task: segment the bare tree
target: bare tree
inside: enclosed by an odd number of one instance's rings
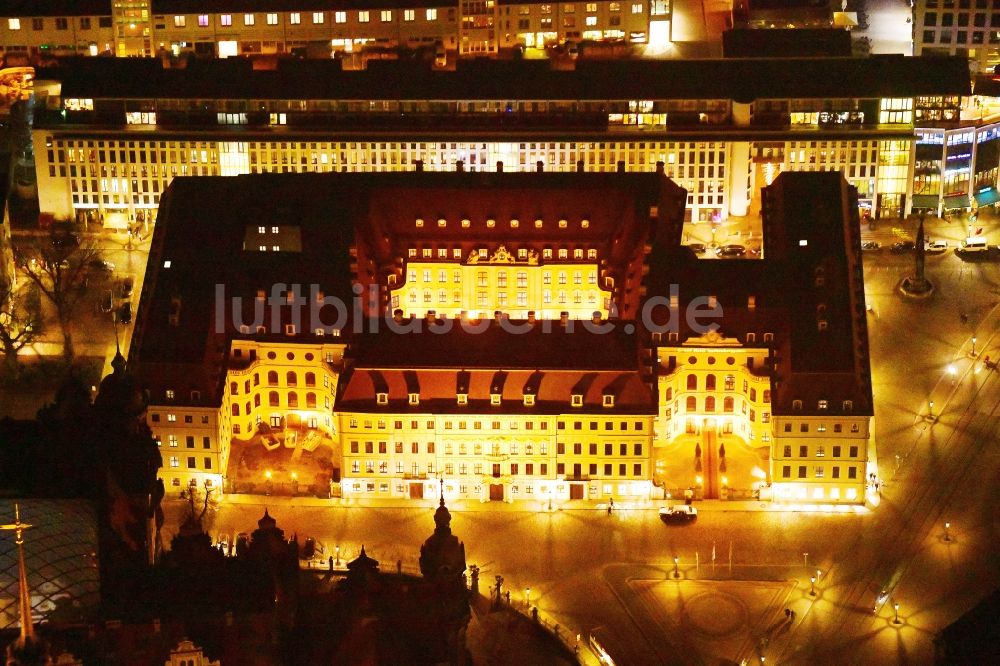
[[[100,254],[95,248],[77,245],[73,237],[53,235],[49,238],[42,238],[32,247],[23,252],[19,259],[19,265],[23,274],[53,303],[63,336],[63,356],[69,362],[74,359],[73,334],[73,319],[80,303],[87,290],[87,281],[90,264],[100,260]]]
[[[37,338],[41,330],[40,308],[36,298],[31,298],[26,289],[16,287],[13,283],[0,274],[0,342],[4,356],[4,364],[9,376],[16,375],[19,368],[18,353]]]

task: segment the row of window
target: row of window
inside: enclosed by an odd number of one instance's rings
[[[68,30],[70,19],[65,17],[58,17],[53,19],[55,29],[61,31]],[[41,17],[30,18],[31,29],[34,31],[43,31],[45,28],[45,19]],[[92,17],[79,17],[79,29],[83,31],[91,30],[93,26]],[[7,23],[8,29],[12,31],[18,31],[22,29],[22,20],[19,18],[8,18]],[[111,17],[97,17],[98,28],[112,28],[112,21]]]
[[[351,464],[351,474],[409,474],[416,476],[422,475],[420,463],[411,462],[408,470],[402,461],[397,461],[392,473],[388,461],[354,460]],[[628,477],[629,465],[625,463],[614,464],[610,463],[589,463],[585,473],[581,464],[575,464],[567,478],[578,478],[585,475],[596,476],[600,473],[605,477]],[[470,466],[466,463],[458,463],[457,468],[459,475],[473,474],[480,477],[484,474],[483,463],[474,463]],[[454,463],[445,463],[442,469],[436,469],[434,461],[425,464],[426,475],[433,475],[439,472],[449,475],[455,474],[456,467]],[[499,478],[503,473],[501,463],[487,465],[486,470],[487,475]],[[522,467],[520,463],[508,463],[506,473],[512,476],[520,476]],[[643,463],[632,463],[631,467],[632,477],[643,478]],[[536,463],[524,463],[523,473],[526,477],[536,475]],[[548,476],[548,463],[538,463],[537,468],[537,476]],[[566,463],[557,463],[555,469],[556,475],[567,476]]]
[[[826,466],[817,465],[813,467],[813,477],[818,479],[825,478],[826,474]],[[847,466],[847,478],[850,480],[855,480],[859,478],[859,467],[855,466]],[[808,466],[799,464],[795,478],[802,479],[808,478],[807,475]],[[841,466],[835,465],[830,468],[830,479],[841,479]],[[782,465],[782,470],[781,479],[787,479],[792,478],[792,465]]]
[[[151,412],[150,417],[152,423],[161,423],[161,414],[158,412]],[[173,413],[166,413],[166,422],[171,423],[177,422],[177,414]],[[193,423],[193,415],[189,414],[183,414],[183,422],[187,424]],[[204,425],[209,423],[209,416],[203,413],[200,417],[200,423]],[[168,399],[173,400],[173,391],[167,391]]]
[[[180,468],[180,458],[177,456],[169,456],[168,461],[169,469],[174,470]],[[187,469],[199,469],[195,456],[187,456]],[[210,471],[212,470],[212,461],[211,457],[204,457],[202,469]],[[179,478],[174,480],[179,482]],[[179,485],[179,483],[175,483],[174,485]]]
[[[286,402],[284,406],[290,409],[295,409],[301,407],[298,393],[295,391],[288,391],[286,398]],[[313,409],[317,408],[317,398],[316,394],[312,392],[305,393],[304,407],[309,409]],[[281,407],[279,391],[270,391],[268,394],[268,407]],[[231,406],[231,410],[232,416],[240,416],[240,405],[234,402]],[[253,408],[257,408],[261,406],[261,396],[258,394],[254,396],[253,404]],[[331,402],[329,396],[324,396],[324,407],[330,410]],[[248,401],[244,409],[245,415],[250,415],[252,410]]]
[[[810,423],[802,421],[799,425],[799,433],[810,433]],[[843,424],[839,423],[833,423],[833,433],[839,433],[843,432]],[[823,423],[816,424],[816,432],[822,433],[827,431],[827,425]],[[793,424],[789,422],[784,423],[783,432],[788,433],[793,432]],[[857,433],[861,431],[858,423],[851,423],[850,433]]]
[[[584,422],[578,420],[572,422],[572,430],[584,430],[584,423],[589,423],[588,429],[592,431],[599,431],[599,423],[603,422],[605,431],[615,430],[614,421],[601,419]],[[476,431],[484,430],[484,422],[478,420],[469,422],[464,420],[454,421],[447,420],[442,423],[445,430],[450,430],[454,426],[460,430],[464,430],[468,427]],[[384,430],[387,426],[387,420],[379,419],[375,421],[366,418],[363,422],[363,428]],[[429,420],[425,422],[426,427],[422,429],[418,420],[410,420],[408,429],[415,430],[423,429],[430,430],[435,430],[435,421]],[[632,429],[636,432],[645,432],[645,422],[637,420],[633,422]],[[350,418],[348,423],[350,429],[359,429],[359,418]],[[620,432],[630,430],[628,421],[622,420],[618,422]],[[406,421],[396,419],[393,423],[394,430],[402,430]],[[523,422],[524,430],[535,430],[535,422],[527,420]],[[514,431],[519,428],[519,421],[511,420],[505,426]],[[490,424],[491,429],[500,430],[502,426],[501,420],[493,420]],[[562,420],[557,422],[557,429],[562,430],[569,429],[567,421]],[[538,430],[547,431],[549,423],[545,421],[538,421]],[[582,396],[573,396],[580,399],[582,405]]]
[[[798,458],[807,458],[809,453],[809,445],[799,445],[798,450]],[[815,457],[826,457],[826,445],[819,445],[815,447],[814,453]],[[842,453],[842,445],[833,445],[831,448],[831,454],[833,458],[840,458]],[[848,447],[848,458],[857,458],[859,450],[858,445],[852,445]],[[792,456],[792,445],[783,445],[783,458],[789,458]],[[837,428],[835,432],[841,432]]]
[[[178,435],[174,434],[167,435],[169,448],[178,448]],[[195,448],[195,436],[189,435],[185,437],[185,443],[187,449]],[[211,449],[211,438],[207,436],[202,436],[202,449]],[[162,442],[161,437],[157,435],[155,439],[158,447],[162,447]]]
[[[389,443],[384,441],[375,442],[371,441],[360,442],[355,439],[349,442],[350,454],[372,454],[376,452],[383,454],[388,452]],[[483,455],[483,447],[482,443],[475,443],[470,446],[465,443],[460,443],[456,446],[447,442],[444,446],[444,455],[453,455],[457,449],[458,455]],[[504,447],[496,443],[487,447],[487,455],[520,455],[520,443],[512,440]],[[633,441],[629,455],[629,443],[617,443],[617,455],[641,457],[644,455],[644,443]],[[599,455],[598,451],[603,450],[603,456],[615,456],[615,443],[605,441],[602,446],[595,442],[587,443],[588,455]],[[534,455],[535,444],[531,442],[524,442],[524,455]],[[395,453],[403,455],[405,447],[403,442],[397,440],[393,445]],[[583,455],[583,443],[572,443],[572,454]],[[566,454],[567,444],[559,441],[556,446],[556,454],[561,455]],[[421,453],[419,442],[410,442],[410,453],[417,454]],[[539,455],[547,455],[549,445],[545,442],[539,442]],[[428,454],[434,454],[436,450],[435,442],[428,442],[424,451]]]
[[[448,283],[448,271],[444,269],[437,269],[436,280],[433,269],[427,268],[420,270],[411,267],[408,271],[408,281],[412,283],[418,282],[444,284]],[[505,270],[498,270],[495,275],[497,288],[505,289],[510,286],[508,281],[509,273]],[[529,273],[525,271],[517,271],[514,275],[516,288],[528,288]],[[488,271],[476,271],[476,286],[483,287],[490,286],[490,276]],[[568,271],[559,271],[554,274],[558,285],[568,285],[569,275]],[[453,269],[451,273],[451,281],[455,284],[461,284],[463,280],[463,270]],[[584,282],[584,270],[572,272],[572,283],[581,286]],[[542,271],[542,285],[549,285],[553,284],[553,271]],[[589,269],[586,273],[586,283],[592,285],[597,284],[597,272]],[[557,250],[560,258],[568,258],[568,250],[561,248]],[[583,259],[584,249],[575,249],[574,258]],[[597,259],[597,249],[589,249],[588,258]],[[551,258],[554,251],[550,248],[546,248],[546,258]],[[528,249],[520,248],[517,253],[524,252],[523,258],[527,259]],[[460,258],[461,249],[455,248],[456,258]],[[423,249],[428,258],[431,251],[428,247]],[[486,250],[481,250],[480,258],[486,258]],[[439,256],[448,251],[439,248]],[[410,251],[415,254],[417,249],[411,247]]]
[[[715,396],[706,396],[703,402],[703,412],[711,414],[716,412],[717,408],[717,400]],[[701,413],[698,409],[698,402],[696,396],[688,396],[685,401],[685,413]],[[723,398],[722,403],[722,413],[729,414],[735,413],[734,407],[735,403],[734,398],[728,396]],[[741,410],[744,415],[749,415],[749,420],[753,422],[756,421],[756,409],[749,408],[745,400],[741,400]],[[667,408],[665,412],[665,416],[668,420],[672,418],[673,412],[679,412],[679,403],[675,401],[672,409]],[[761,422],[766,423],[770,422],[770,412],[765,411],[761,413]]]
[[[713,374],[706,374],[704,381],[704,391],[713,391],[717,390],[717,376]],[[749,386],[749,381],[743,378],[742,387],[742,392],[749,395],[750,401],[757,402],[757,388]],[[698,375],[694,374],[688,374],[686,378],[686,391],[698,391]],[[736,379],[734,375],[728,374],[724,376],[724,391],[736,391]],[[771,399],[771,391],[767,389],[762,391],[763,403],[770,403]],[[672,387],[667,387],[666,392],[665,399],[669,401],[672,397],[673,391]]]

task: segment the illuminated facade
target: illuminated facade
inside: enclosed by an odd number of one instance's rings
[[[245,6],[219,0],[87,0],[71,3],[38,1],[31,3],[0,3],[0,43],[6,51],[31,55],[95,55],[106,52],[122,57],[156,55],[159,50],[217,57],[287,54],[322,58],[379,47],[439,47],[464,56],[490,55],[518,46],[541,48],[571,41],[607,41],[626,44],[644,44],[649,40],[650,20],[663,21],[670,17],[668,0],[630,2],[623,0],[539,3],[522,1],[366,0],[346,4],[332,0],[297,3],[272,0]]]
[[[991,0],[914,0],[913,7],[913,37],[914,55],[958,55],[967,58],[973,71],[985,71],[1000,63],[1000,2]]]

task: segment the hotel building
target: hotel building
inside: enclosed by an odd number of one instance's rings
[[[33,135],[41,210],[59,218],[88,217],[112,226],[154,217],[160,198],[174,176],[306,172],[441,170],[504,171],[649,171],[663,161],[666,174],[688,191],[687,214],[695,222],[756,214],[760,210],[756,192],[783,171],[840,171],[858,191],[861,205],[879,216],[901,216],[912,208],[916,119],[957,108],[970,89],[964,61],[957,58],[920,59],[883,56],[869,58],[734,59],[694,61],[580,61],[572,71],[558,71],[541,61],[467,61],[453,71],[436,72],[416,63],[373,62],[366,71],[341,71],[336,62],[304,61],[281,63],[276,71],[252,71],[247,61],[199,61],[184,69],[164,69],[156,61],[84,59],[38,72],[39,105]]]
[[[296,433],[293,443],[307,450],[322,438],[332,443],[345,497],[424,498],[443,479],[446,495],[487,501],[657,498],[689,487],[703,497],[729,497],[756,490],[782,501],[861,502],[864,496],[872,407],[861,278],[856,192],[837,174],[783,174],[764,192],[764,259],[700,260],[681,245],[686,192],[658,173],[509,173],[263,174],[224,178],[179,178],[168,188],[156,227],[131,350],[133,367],[150,392],[150,425],[163,448],[165,481],[171,488],[205,480],[226,483],[231,441],[274,432]],[[679,471],[652,488],[657,461],[687,460],[701,446],[700,478]],[[714,327],[701,327],[681,314],[701,305],[718,312]],[[759,460],[761,477],[726,466],[718,444],[728,447],[730,460]]]

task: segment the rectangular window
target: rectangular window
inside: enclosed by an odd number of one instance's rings
[[[404,22],[411,22],[415,20],[415,10],[411,9],[405,9],[404,12]]]
[[[174,18],[174,23],[175,27],[179,27],[182,28],[186,26],[186,17],[182,15],[176,15],[172,18]]]
[[[232,14],[221,14],[220,17],[220,25],[225,26],[232,26]]]
[[[13,31],[21,29],[20,20],[19,18],[8,18],[8,28]]]
[[[209,19],[208,15],[198,15],[197,23],[199,27],[207,27],[209,24]]]
[[[253,26],[255,23],[255,15],[252,13],[245,13],[243,18],[245,26]]]
[[[632,3],[631,8],[632,14],[642,14],[644,6],[642,3]]]
[[[425,16],[427,21],[437,21],[437,9],[432,8],[426,10]]]
[[[191,456],[187,458],[187,465],[189,469],[196,469],[196,458],[192,456]]]
[[[266,21],[267,25],[278,25],[278,13],[268,13],[266,16]]]
[[[370,22],[370,12],[366,10],[358,12],[358,23],[366,23]]]
[[[68,30],[68,18],[55,18],[56,30]]]
[[[298,12],[291,12],[289,16],[289,23],[293,25],[299,25],[301,22],[301,14]]]
[[[334,15],[335,21],[337,24],[341,24],[346,23],[347,18],[346,11],[336,11]]]
[[[313,24],[324,24],[324,13],[320,11],[321,12],[312,12],[312,20]]]
[[[791,471],[791,467],[789,465],[785,465],[782,469],[782,478],[790,478]]]
[[[380,19],[383,23],[392,21],[392,10],[380,10]]]

